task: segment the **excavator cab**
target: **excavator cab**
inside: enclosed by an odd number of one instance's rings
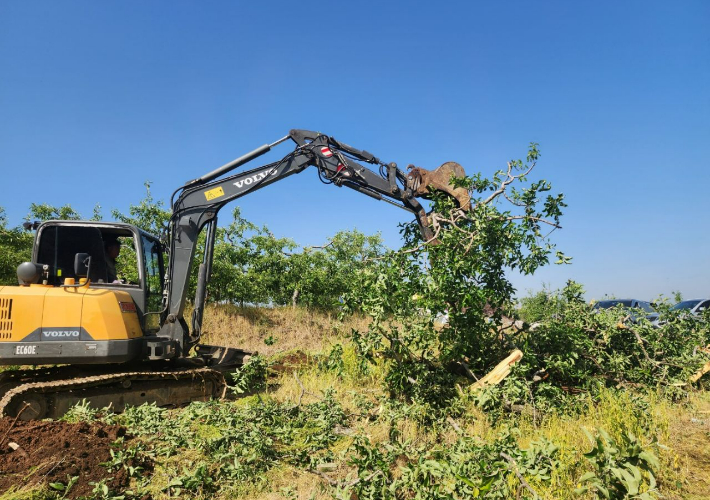
[[[135,304],[143,332],[147,334],[157,331],[159,324],[159,314],[162,309],[164,258],[163,246],[157,238],[131,225],[123,224],[82,221],[49,221],[39,226],[33,251],[33,262],[42,265],[48,265],[46,284],[61,287],[69,280],[79,283],[82,278],[88,278],[89,287],[95,289],[120,290],[128,293]],[[76,256],[81,253],[91,257],[86,276],[77,275],[74,264]],[[114,259],[107,250],[107,246],[113,243],[120,245],[120,254]]]
[[[4,319],[0,336],[0,364],[53,364],[62,363],[85,364],[120,363],[144,358],[146,336],[151,337],[159,328],[162,303],[164,264],[160,240],[131,225],[89,221],[48,221],[38,227],[32,254],[32,262],[21,264],[18,270],[19,287],[0,287],[0,316]],[[120,241],[122,255],[115,264],[120,278],[108,283],[110,264],[104,248],[107,241]]]

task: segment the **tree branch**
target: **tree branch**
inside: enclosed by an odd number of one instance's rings
[[[504,452],[500,452],[500,456],[512,465],[512,469],[514,473],[518,478],[523,486],[532,494],[534,498],[539,498],[539,496],[535,490],[534,490],[520,473],[517,466],[517,462],[509,455]]]
[[[540,217],[523,215],[513,216],[506,217],[506,220],[518,220],[527,219],[535,221],[544,223],[554,227],[556,229],[561,229],[560,225],[556,223]]]
[[[492,193],[488,198],[479,204],[487,205],[500,195],[505,193],[506,188],[517,179],[524,177],[530,173],[535,166],[537,162],[533,162],[530,166],[524,173],[517,175],[511,175],[512,170],[513,166],[511,162],[508,162],[508,168],[506,174],[507,178],[503,180],[497,190]]]

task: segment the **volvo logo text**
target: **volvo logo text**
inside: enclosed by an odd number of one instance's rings
[[[72,331],[43,331],[42,333],[43,337],[50,338],[77,338],[81,335],[79,331],[74,330]]]
[[[276,169],[275,168],[268,171],[259,173],[256,174],[243,180],[237,181],[233,183],[237,188],[241,188],[245,185],[250,185],[276,173]]]

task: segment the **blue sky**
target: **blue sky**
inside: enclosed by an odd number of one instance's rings
[[[679,289],[685,297],[710,296],[710,199],[710,3],[702,0],[678,2],[631,1],[627,2],[512,1],[506,2],[219,2],[169,1],[77,2],[0,1],[0,201],[13,225],[21,222],[31,202],[68,203],[87,217],[97,202],[107,217],[112,207],[124,210],[144,196],[143,182],[151,180],[156,197],[166,200],[175,187],[295,128],[316,129],[403,166],[413,163],[430,169],[453,159],[470,171],[494,172],[512,158],[524,157],[528,142],[539,141],[542,153],[536,174],[566,194],[569,207],[554,241],[574,259],[572,266],[551,266],[530,277],[512,277],[521,295],[548,284],[555,289],[571,277],[585,284],[590,298],[609,294],[647,299]],[[397,224],[409,219],[407,213],[354,192],[320,184],[314,171],[307,171],[238,201],[244,216],[302,244],[320,244],[338,230],[356,228],[368,233],[380,231],[391,248],[400,245]],[[264,162],[289,152],[283,145]]]

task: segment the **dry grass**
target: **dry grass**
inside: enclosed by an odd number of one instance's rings
[[[313,312],[303,308],[279,307],[271,308],[243,307],[232,305],[211,305],[207,307],[203,324],[203,343],[240,348],[251,351],[256,351],[263,355],[272,356],[279,353],[299,350],[310,353],[323,351],[336,342],[342,341],[353,328],[365,329],[368,323],[365,317],[350,317],[343,321],[339,321],[336,314]],[[267,339],[276,341],[272,344],[267,346]]]
[[[664,466],[675,473],[673,478],[683,486],[683,493],[674,495],[668,494],[667,498],[698,500],[710,498],[710,398],[707,393],[699,393],[692,396],[689,404],[684,407],[670,407],[668,413],[669,423],[666,443],[669,449],[665,455]]]

